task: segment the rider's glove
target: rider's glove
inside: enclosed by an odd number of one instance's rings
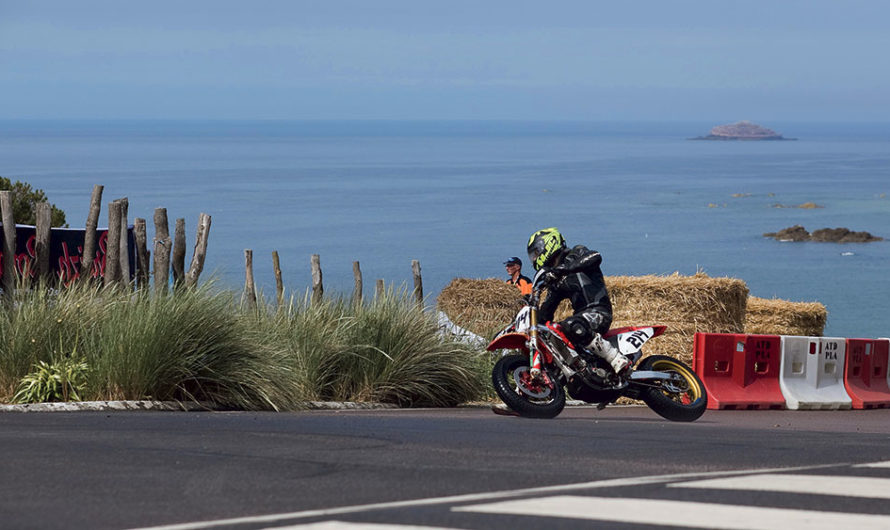
[[[542,282],[548,285],[552,285],[556,283],[561,279],[562,275],[556,272],[554,268],[549,269],[545,270],[541,277]]]

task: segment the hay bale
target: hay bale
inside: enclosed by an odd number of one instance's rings
[[[665,334],[649,341],[644,349],[646,354],[658,354],[671,356],[691,365],[695,333],[739,333],[743,331],[748,288],[742,280],[731,278],[713,278],[701,272],[688,277],[675,274],[666,276],[649,275],[637,277],[623,276],[605,277],[614,311],[612,327],[658,324],[668,326]]]
[[[823,304],[816,302],[792,302],[780,299],[766,299],[752,296],[748,299],[744,333],[755,334],[784,335],[817,336],[822,336],[827,319],[827,309]]]
[[[451,321],[459,326],[483,337],[488,338],[511,322],[521,307],[523,302],[518,288],[499,279],[474,279],[454,278],[440,293],[437,300],[438,309],[446,313]]]
[[[648,342],[645,352],[669,355],[691,363],[694,332],[728,332],[739,333],[744,330],[744,319],[748,288],[742,280],[727,278],[711,278],[701,272],[693,276],[617,276],[605,277],[615,313],[612,327],[661,324],[668,327],[667,333]],[[455,279],[443,290],[438,299],[439,309],[445,312],[453,322],[480,335],[487,336],[509,323],[520,307],[521,299],[516,288],[496,279],[481,280]],[[571,306],[565,300],[558,309],[554,318],[561,320],[572,314]]]

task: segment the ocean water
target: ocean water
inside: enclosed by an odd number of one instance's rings
[[[706,133],[714,123],[369,122],[0,122],[0,176],[29,182],[65,211],[71,226],[84,226],[93,184],[105,185],[104,203],[128,196],[131,216],[147,218],[151,238],[153,208],[167,207],[170,222],[185,217],[190,257],[199,212],[211,214],[212,224],[205,276],[215,275],[223,285],[239,290],[244,282],[244,249],[253,249],[256,281],[269,294],[274,294],[271,251],[279,251],[287,292],[302,295],[311,286],[310,255],[320,254],[326,292],[352,293],[352,261],[360,261],[367,297],[379,277],[394,285],[412,285],[411,260],[421,261],[425,294],[432,300],[454,277],[504,277],[503,261],[513,255],[525,258],[526,238],[536,229],[557,225],[571,244],[582,243],[603,253],[606,275],[683,274],[704,273],[743,279],[754,296],[821,302],[829,308],[826,335],[890,337],[890,241],[866,244],[783,243],[761,236],[798,223],[809,229],[844,227],[890,238],[890,124],[764,123],[798,142],[705,142],[686,139]],[[778,208],[807,202],[825,206],[817,209]]]

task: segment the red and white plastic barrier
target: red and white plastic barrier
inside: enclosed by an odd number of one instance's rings
[[[781,372],[779,382],[788,409],[851,409],[852,401],[845,388],[844,381],[845,352],[846,340],[842,338],[808,337],[797,336],[782,336]]]
[[[846,339],[847,359],[844,380],[846,389],[852,400],[853,409],[885,408],[890,406],[890,385],[888,385],[888,355],[890,355],[890,341],[883,339]]]
[[[849,409],[890,408],[890,339],[861,339],[708,333],[696,333],[694,339],[693,366],[708,391],[708,409]]]
[[[725,334],[695,333],[693,362],[694,368],[704,384],[708,394],[708,409],[785,409],[785,399],[780,389],[779,380],[781,357],[781,340],[779,336],[769,335]]]

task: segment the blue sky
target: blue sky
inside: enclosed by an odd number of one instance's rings
[[[729,121],[890,121],[890,1],[784,1],[658,0],[600,1],[450,0],[188,1],[0,0],[0,118],[325,119],[447,119]]]

